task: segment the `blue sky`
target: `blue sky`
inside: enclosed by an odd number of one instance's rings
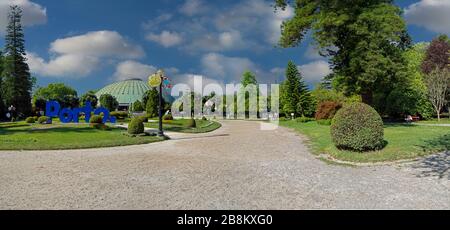
[[[0,26],[4,27],[6,23],[5,13],[8,5],[14,3],[23,6],[26,41],[29,63],[33,75],[37,77],[39,87],[54,82],[62,82],[70,85],[78,90],[80,94],[88,90],[101,88],[114,81],[132,78],[145,78],[158,68],[165,68],[174,83],[185,82],[190,83],[195,75],[205,76],[205,82],[231,83],[239,80],[239,74],[246,68],[256,73],[260,83],[270,83],[282,81],[283,70],[288,60],[292,60],[298,64],[308,83],[312,85],[329,72],[326,61],[319,57],[309,39],[304,41],[301,47],[286,49],[273,47],[279,35],[279,23],[293,15],[292,9],[274,14],[270,0],[213,1],[199,0],[129,0],[125,1],[115,0],[0,0]],[[406,0],[395,2],[404,9],[409,31],[414,42],[429,41],[439,33],[450,34],[450,0]],[[0,29],[1,35],[5,29]],[[3,46],[3,38],[0,45]]]

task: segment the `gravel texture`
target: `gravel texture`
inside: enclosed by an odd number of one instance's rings
[[[225,121],[222,128],[211,133],[191,135],[181,134],[171,134],[172,140],[144,145],[99,149],[56,151],[34,151],[28,152],[6,151],[0,152],[0,209],[450,209],[450,178],[449,174],[450,154],[446,153],[415,162],[390,166],[350,167],[326,164],[308,152],[304,138],[289,130],[281,127],[274,131],[260,131],[258,122]]]

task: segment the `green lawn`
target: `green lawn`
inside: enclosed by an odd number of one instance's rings
[[[433,119],[429,120],[420,121],[417,123],[430,124],[450,124],[450,119],[448,118],[441,118],[440,122],[439,120],[439,123],[437,119]]]
[[[0,150],[45,150],[68,149],[75,149],[120,146],[142,144],[154,142],[163,140],[161,138],[149,136],[141,137],[130,137],[122,134],[127,131],[116,128],[106,131],[98,130],[90,127],[86,124],[56,124],[48,125],[34,124],[30,125],[23,122],[15,123],[0,123]]]
[[[385,140],[389,143],[383,150],[365,153],[354,152],[338,150],[332,142],[330,134],[330,126],[325,126],[319,125],[315,122],[302,123],[294,121],[283,121],[279,123],[286,127],[292,128],[301,133],[309,137],[312,151],[316,154],[326,153],[339,160],[362,163],[375,162],[392,161],[404,159],[410,159],[431,154],[450,149],[450,127],[438,127],[391,124],[385,125]]]
[[[175,120],[163,121],[163,130],[168,131],[186,133],[202,133],[211,132],[221,127],[221,124],[215,121],[196,120],[196,123],[197,127],[195,128],[189,128],[186,126],[188,121],[190,120],[186,119],[179,119]],[[145,126],[149,128],[158,128],[158,123],[146,123]]]

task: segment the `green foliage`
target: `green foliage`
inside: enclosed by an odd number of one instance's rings
[[[36,121],[34,117],[27,117],[25,121],[27,123],[35,123]]]
[[[297,116],[312,116],[314,112],[314,103],[310,93],[296,65],[290,60],[286,69],[286,80],[282,83],[280,100],[282,113],[290,117],[293,112]]]
[[[17,114],[21,117],[25,116],[31,113],[32,108],[31,103],[31,93],[33,85],[33,81],[29,71],[29,67],[26,61],[26,53],[24,43],[25,43],[23,29],[21,24],[22,12],[21,8],[18,6],[11,6],[8,16],[8,25],[6,29],[5,43],[5,47],[4,51],[5,55],[3,59],[3,69],[1,75],[2,84],[1,85],[2,100],[5,102],[5,106],[13,105],[16,109]]]
[[[373,108],[366,104],[362,103],[353,103],[345,106],[337,112],[332,122],[331,129],[331,133],[333,141],[338,148],[362,152],[365,151],[378,150],[384,147],[384,131],[383,122],[379,114]]]
[[[159,96],[159,92],[154,88],[151,89],[151,90],[146,93],[146,95],[147,99],[142,101],[146,101],[146,112],[148,117],[157,117],[159,114],[158,110]]]
[[[4,59],[2,51],[0,49],[0,120],[2,119],[4,115],[6,110],[5,107],[4,102],[2,96],[2,81],[3,63],[3,59]]]
[[[91,117],[89,121],[90,124],[103,124],[103,117],[99,115],[95,115],[91,116]]]
[[[332,120],[330,119],[324,119],[322,120],[317,120],[316,122],[320,125],[326,126],[330,126],[332,124]]]
[[[197,127],[196,120],[192,118],[188,120],[186,124],[186,127],[191,128],[195,128]]]
[[[127,111],[112,111],[111,113],[110,111],[110,116],[112,116],[117,117],[115,118],[119,120],[123,120],[127,118],[128,118],[129,114]]]
[[[98,99],[96,95],[95,96],[95,91],[88,91],[88,92],[82,95],[80,99],[80,104],[81,106],[85,106],[86,102],[89,101],[91,102],[91,106],[93,107],[97,107],[98,101]]]
[[[135,135],[144,133],[144,125],[142,119],[143,118],[133,118],[129,124],[128,127],[128,133],[131,134]]]
[[[171,115],[173,114],[167,114],[163,116],[163,120],[167,120],[166,121],[170,120],[174,120],[173,116]]]
[[[79,101],[77,97],[77,94],[76,90],[62,83],[52,83],[45,87],[41,87],[37,89],[33,96],[33,101],[36,107],[43,109],[45,109],[45,105],[44,101],[49,101],[51,100],[58,101],[62,107],[76,107],[79,105]],[[42,105],[43,103],[43,107],[41,107]]]
[[[141,112],[144,111],[143,105],[141,101],[137,100],[137,101],[133,103],[133,111],[137,112]]]
[[[109,94],[104,94],[100,96],[100,102],[101,106],[102,106],[109,110],[109,111],[113,111],[117,109],[119,105],[119,104],[116,98],[113,96]]]
[[[255,113],[256,112],[257,112],[259,107],[258,103],[259,97],[259,87],[256,78],[255,74],[249,71],[245,71],[242,76],[241,83],[242,87],[243,86],[237,94],[237,97],[245,100],[245,105],[244,103],[245,109],[245,113],[247,114],[251,112]],[[244,88],[246,87],[253,86],[251,85],[255,86],[256,92],[246,92]],[[252,100],[257,103],[256,104],[252,103],[250,103],[250,95],[251,93],[256,94],[256,101]]]
[[[48,117],[46,116],[42,116],[38,118],[38,123],[40,124],[44,124],[49,123],[47,122],[52,120]]]
[[[405,68],[404,60],[401,55],[403,50],[410,45],[410,39],[406,29],[406,24],[401,15],[401,9],[390,0],[380,0],[366,1],[362,0],[350,1],[333,0],[327,1],[297,0],[292,2],[295,12],[295,16],[282,23],[282,35],[278,45],[285,47],[298,46],[310,30],[323,56],[330,57],[334,72],[333,83],[347,95],[361,94],[363,101],[371,104],[373,92],[388,90],[393,82],[403,81]],[[276,6],[284,8],[288,1],[275,0]]]
[[[304,117],[300,117],[294,120],[296,120],[296,121],[301,123],[305,123],[309,122],[314,121],[314,118],[305,117],[303,116]]]
[[[318,120],[329,120],[333,119],[338,110],[342,108],[342,103],[333,101],[325,101],[318,104],[317,110],[315,114],[315,119]]]
[[[433,115],[433,109],[427,98],[427,88],[424,82],[424,76],[421,70],[421,66],[425,56],[425,52],[429,44],[427,43],[418,43],[406,51],[405,51],[403,55],[406,61],[407,70],[406,74],[408,77],[397,83],[393,82],[390,92],[380,92],[375,95],[374,105],[377,110],[394,118],[402,118],[406,115],[420,115],[422,118],[427,119]]]

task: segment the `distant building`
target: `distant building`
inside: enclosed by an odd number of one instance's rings
[[[138,101],[136,100],[142,101],[142,98],[147,91],[151,89],[145,82],[140,79],[130,79],[123,81],[114,83],[107,86],[99,90],[96,94],[97,98],[100,98],[100,96],[105,94],[109,94],[115,97],[119,103],[119,110],[129,110],[134,102]]]

